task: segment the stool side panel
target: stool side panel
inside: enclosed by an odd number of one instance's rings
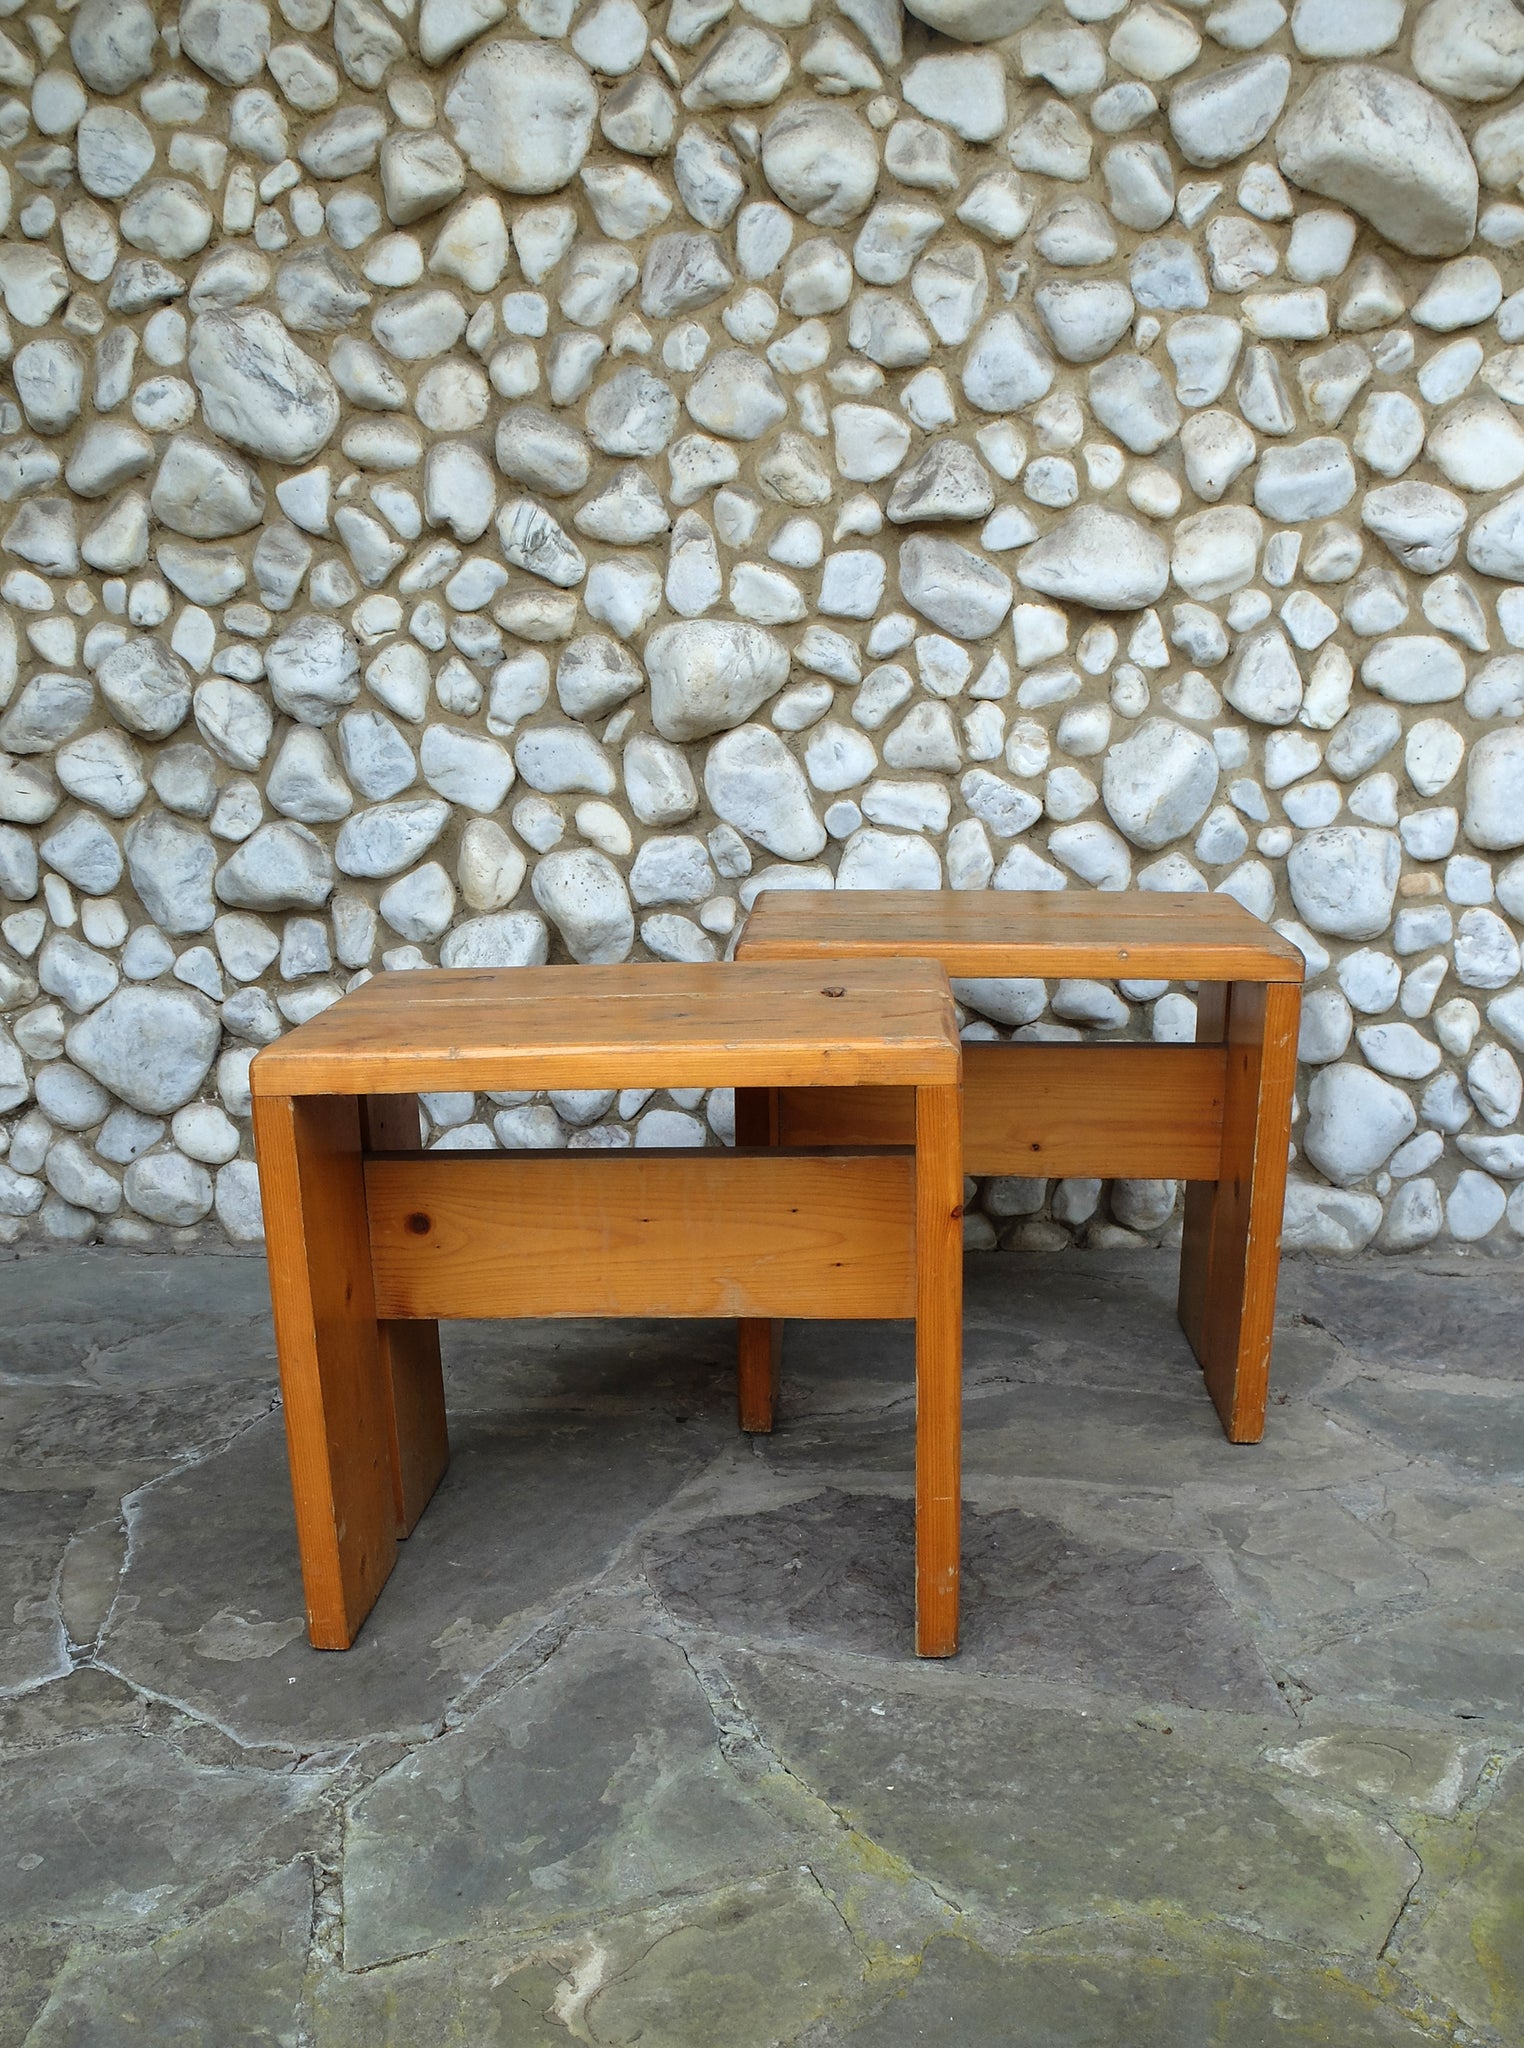
[[[916,1650],[923,1657],[951,1657],[958,1647],[960,1584],[963,1254],[963,1098],[961,1088],[927,1087],[916,1092],[917,1318],[916,1359]]]
[[[316,1648],[347,1648],[396,1561],[396,1526],[388,1392],[375,1315],[357,1105],[340,1099],[308,1101],[265,1098],[254,1104],[255,1133],[286,1430],[310,1639]]]
[[[449,1453],[439,1334],[435,1321],[380,1322],[379,1337],[390,1390],[392,1465],[398,1536],[409,1535],[447,1468]],[[419,1102],[413,1094],[360,1097],[362,1138],[366,1153],[388,1150],[415,1152],[422,1149]]]
[[[1207,1355],[1205,1321],[1212,1283],[1213,1221],[1217,1200],[1216,1173],[1187,1181],[1184,1192],[1177,1309],[1179,1323],[1199,1364],[1204,1368]],[[1220,1047],[1225,1063],[1229,988],[1226,984],[1210,984],[1197,991],[1196,1043]]]
[[[1278,1280],[1300,1006],[1299,989],[1241,983],[1230,990],[1226,1007],[1227,1080],[1222,1163],[1210,1212],[1205,1298],[1196,1312],[1197,1335],[1192,1339],[1210,1393],[1231,1442],[1257,1443],[1264,1432]]]

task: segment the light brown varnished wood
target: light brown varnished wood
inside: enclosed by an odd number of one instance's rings
[[[391,1394],[392,1468],[399,1537],[409,1535],[447,1468],[449,1453],[438,1323],[420,1320],[382,1322],[378,1328]],[[361,1133],[366,1152],[419,1150],[421,1142],[419,1108],[414,1095],[361,1097]]]
[[[910,1153],[810,1154],[651,1150],[614,1153],[572,1152],[485,1154],[445,1152],[368,1159],[365,1168],[377,1305],[384,1317],[579,1317],[586,1316],[892,1318],[916,1313],[914,1164]]]
[[[965,1172],[978,1175],[1003,1173],[1045,1177],[1184,1178],[1197,1171],[1215,1172],[1220,1155],[1224,1096],[1223,1056],[1214,1048],[1154,1044],[974,1043],[965,1045]]]
[[[379,1094],[460,1089],[789,1085],[948,1082],[957,1076],[958,1054],[950,996],[941,970],[929,962],[863,960],[795,966],[674,965],[436,971],[381,975],[258,1053],[250,1070],[255,1094]]]
[[[392,1466],[391,1401],[373,1301],[358,1104],[341,1098],[301,1099],[261,1096],[254,1101],[254,1125],[290,1466],[310,1640],[316,1648],[347,1649],[392,1569],[397,1545]]]
[[[1298,950],[1228,896],[1217,895],[1063,891],[1048,892],[776,891],[763,893],[749,916],[735,950],[736,961],[868,957],[935,957],[955,977],[1025,976],[1302,982],[1304,961]]]
[[[1135,893],[867,892],[766,893],[751,914],[735,949],[739,960],[935,957],[960,984],[982,978],[1187,979],[1200,985],[1195,1047],[971,1042],[964,1046],[965,1168],[973,1174],[1185,1180],[1187,1186],[1178,1312],[1228,1436],[1235,1441],[1255,1441],[1263,1431],[1303,959],[1297,949],[1224,895]],[[867,1086],[852,1093],[780,1091],[781,1142],[903,1142],[908,1126],[908,1091]]]
[[[916,1091],[916,1315],[916,1651],[921,1657],[949,1657],[957,1652],[960,1598],[963,1140],[961,1090],[923,1087]]]
[[[783,1323],[776,1319],[742,1318],[737,1325],[737,1394],[739,1427],[746,1433],[768,1433],[773,1429],[781,1381]],[[767,1148],[778,1142],[778,1090],[739,1088],[735,1092],[735,1145],[740,1148]]]
[[[1221,1154],[1226,1053],[1218,1047],[1140,1044],[1002,1043],[974,1041],[964,1045],[964,1171],[974,1175],[1193,1179],[1216,1174]],[[791,1145],[909,1143],[913,1131],[913,1090],[859,1088],[779,1091],[779,1141]]]
[[[1183,1223],[1177,1301],[1178,1320],[1199,1363],[1204,1356],[1203,1322],[1210,1291],[1210,1265],[1217,1170],[1196,1177],[1188,1177],[1184,1192]],[[1221,1048],[1226,1062],[1226,1024],[1229,989],[1226,983],[1203,983],[1196,996],[1196,1043]]]
[[[779,1142],[787,1145],[824,1146],[839,1144],[900,1146],[915,1142],[915,1090],[907,1088],[866,1086],[852,1089],[777,1090]]]
[[[1190,1254],[1181,1258],[1181,1317],[1228,1437],[1235,1442],[1259,1442],[1264,1430],[1277,1289],[1300,1008],[1300,989],[1292,985],[1237,983],[1226,992],[1227,1090],[1221,1171],[1208,1196],[1194,1188],[1187,1226]]]
[[[292,1465],[314,1643],[347,1646],[390,1567],[397,1539],[444,1466],[444,1415],[436,1393],[436,1318],[504,1314],[734,1316],[773,1340],[783,1317],[917,1317],[928,1333],[922,1400],[931,1434],[920,1493],[928,1501],[923,1637],[941,1654],[956,1642],[956,1526],[948,1554],[949,1484],[956,1491],[955,1375],[948,1368],[948,1302],[958,1300],[957,1244],[932,1230],[910,1149],[804,1153],[774,1148],[773,1091],[784,1085],[925,1084],[955,1106],[961,1059],[947,979],[936,963],[864,961],[781,967],[437,973],[393,978],[258,1056],[253,1081]],[[416,1089],[555,1086],[615,1080],[628,1085],[740,1085],[743,1128],[761,1116],[768,1144],[752,1152],[471,1154],[417,1150]],[[760,1386],[770,1415],[777,1369],[769,1347]],[[400,1327],[416,1318],[427,1342],[410,1349]],[[397,1149],[362,1153],[363,1137]],[[920,1227],[933,1251],[917,1253]]]

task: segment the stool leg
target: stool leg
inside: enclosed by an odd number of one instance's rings
[[[377,1324],[390,1395],[391,1460],[398,1536],[409,1536],[445,1471],[449,1454],[438,1324],[431,1320],[386,1321]],[[421,1145],[418,1104],[414,1095],[396,1095],[361,1098],[362,1137],[365,1151],[415,1151]]]
[[[1209,1294],[1212,1224],[1217,1188],[1216,1181],[1186,1183],[1177,1313],[1182,1328],[1199,1363],[1203,1361],[1205,1344],[1204,1317]],[[1224,984],[1202,983],[1197,992],[1196,1043],[1216,1046],[1226,1042],[1228,989]]]
[[[962,1094],[957,1087],[921,1087],[916,1094],[917,1306],[916,1349],[916,1653],[923,1657],[951,1657],[958,1641],[960,1560],[963,1195]]]
[[[315,1648],[347,1649],[392,1569],[396,1555],[389,1393],[374,1305],[358,1101],[343,1097],[256,1097],[253,1113],[287,1438],[310,1639]]]
[[[1230,1441],[1257,1442],[1263,1436],[1273,1333],[1301,994],[1295,983],[1238,983],[1201,992],[1198,1037],[1228,1045],[1221,1170],[1217,1181],[1188,1186],[1179,1293],[1180,1318]]]
[[[748,1318],[737,1321],[738,1408],[739,1426],[746,1433],[767,1433],[772,1430],[781,1374],[783,1323],[779,1320]],[[756,1147],[776,1145],[778,1134],[777,1090],[762,1088],[737,1088],[735,1092],[735,1139],[737,1146]]]

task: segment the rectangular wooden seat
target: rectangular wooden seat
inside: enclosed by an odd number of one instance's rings
[[[935,957],[959,987],[983,979],[1067,979],[1198,982],[1196,1044],[969,1042],[964,1047],[965,1170],[971,1174],[1183,1180],[1188,1184],[1178,1312],[1230,1440],[1258,1441],[1264,1428],[1303,969],[1301,953],[1230,898],[1205,894],[1097,893],[777,892],[762,895],[735,948],[738,961]],[[803,1097],[785,1088],[747,1111],[787,1143],[901,1143],[908,1101],[897,1089],[885,1088]],[[761,1334],[743,1331],[742,1369],[760,1384]]]
[[[826,955],[839,958],[937,958],[951,977],[1012,976],[1302,983],[1304,963],[1299,950],[1229,897],[1215,894],[1092,892],[772,891],[761,895],[747,922],[735,956],[755,963]]]
[[[802,978],[797,968],[752,963],[744,976],[720,966],[551,967],[507,970],[442,970],[379,976],[258,1054],[256,1093],[352,1095],[409,1091],[586,1087],[618,1070],[624,1086],[655,1088],[745,1085],[808,1086],[876,1080],[911,1086],[948,1081],[949,1002],[945,975],[925,965],[857,959],[849,978]]]
[[[318,1647],[347,1648],[445,1469],[448,1455],[437,1319],[497,1316],[731,1316],[767,1333],[782,1317],[914,1317],[917,1324],[917,1647],[922,1655],[951,1655],[957,1634],[961,1329],[961,1055],[947,976],[932,960],[825,960],[795,965],[603,967],[421,972],[377,978],[259,1054],[251,1067],[254,1119],[310,1639]],[[737,1087],[739,1101],[888,1089],[907,1111],[889,1147],[775,1142],[720,1151],[420,1152],[417,1092],[605,1087]],[[769,1391],[777,1353],[767,1335]]]

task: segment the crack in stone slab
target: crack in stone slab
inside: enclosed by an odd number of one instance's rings
[[[1012,1950],[1000,1951],[966,1935],[941,1936],[929,1944],[916,1974],[885,2001],[849,2024],[812,2034],[808,2048],[911,2048],[931,2040],[979,2044],[979,2048],[1132,2048],[1290,2048],[1293,2043],[1344,2048],[1430,2048],[1451,2029],[1434,2027],[1431,2017],[1411,2015],[1337,1966],[1272,1951],[1235,1935],[1098,1923],[1035,1933]]]
[[[752,1867],[764,1841],[775,1859],[784,1855],[782,1831],[740,1784],[720,1755],[708,1706],[680,1652],[650,1637],[575,1636],[548,1665],[388,1773],[351,1806],[345,1860],[345,1955],[350,1964],[384,1961],[489,1927],[510,1935],[553,1926],[599,1906],[693,1888]]]
[[[1060,1716],[1014,1716],[990,1703],[906,1693],[870,1693],[854,1682],[801,1693],[791,1659],[737,1653],[730,1660],[750,1710],[795,1771],[874,1838],[975,1905],[1022,1930],[1062,1918],[1155,1910],[1158,1905],[1225,1921],[1272,1940],[1359,1955],[1373,1949],[1373,1917],[1384,1933],[1410,1880],[1407,1853],[1395,1836],[1344,1803],[1300,1790],[1288,1777],[1245,1770],[1217,1744],[1175,1744],[1150,1732],[1069,1726]]]
[[[296,2040],[312,1935],[312,1877],[304,1861],[296,1860],[182,1927],[160,1935],[144,1948],[113,1952],[79,1946],[70,1954],[25,2042],[25,2048],[119,2048],[123,2040],[166,2041],[183,2032],[187,2011],[194,2012],[200,2040]]]
[[[416,1738],[442,1726],[445,1710],[541,1623],[545,1612],[610,1564],[634,1531],[698,1464],[698,1442],[672,1445],[672,1424],[628,1418],[595,1422],[585,1417],[490,1423],[477,1416],[458,1428],[451,1467],[354,1647],[341,1658],[313,1658],[298,1629],[270,1654],[231,1661],[207,1656],[196,1639],[213,1617],[226,1612],[252,1625],[284,1624],[304,1614],[282,1435],[271,1422],[246,1431],[215,1456],[155,1481],[132,1499],[130,1557],[103,1641],[108,1667],[255,1743],[272,1743],[304,1753],[380,1728]],[[226,1540],[211,1553],[195,1539],[210,1513],[218,1516]]]

